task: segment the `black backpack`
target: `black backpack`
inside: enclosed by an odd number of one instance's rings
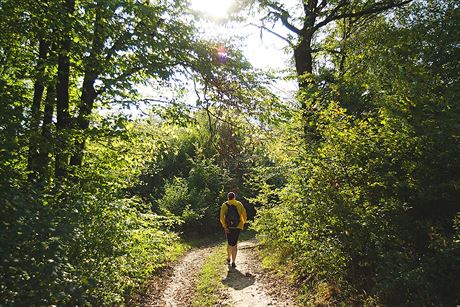
[[[225,216],[225,220],[228,228],[237,228],[240,222],[240,216],[237,209],[235,205],[232,205],[227,202],[225,203],[227,206],[227,212]]]

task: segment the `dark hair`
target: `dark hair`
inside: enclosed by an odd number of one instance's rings
[[[235,199],[235,193],[233,192],[229,192],[228,195],[227,194],[229,200]]]

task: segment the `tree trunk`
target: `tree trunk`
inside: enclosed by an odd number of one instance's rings
[[[299,43],[294,47],[294,57],[300,92],[307,93],[313,84],[314,86],[313,73],[313,50],[312,46],[313,42],[313,36],[316,31],[314,27],[318,13],[317,10],[318,0],[311,0],[307,1],[304,1],[303,8],[305,15],[303,26],[298,33],[298,39]],[[304,97],[300,99],[302,111],[302,115],[304,138],[310,140],[318,139],[318,135],[315,124],[317,115],[314,109],[316,98],[312,95],[310,98]]]
[[[71,23],[70,16],[74,11],[74,0],[65,0],[66,20],[64,20],[63,35],[58,56],[58,66],[56,92],[57,130],[55,170],[55,176],[59,178],[63,177],[67,172],[70,147],[69,137],[71,126],[71,119],[69,111],[69,89],[70,67],[70,60],[69,56],[71,48]]]
[[[300,43],[294,48],[294,58],[299,87],[300,91],[306,93],[314,83],[311,78],[313,73],[313,60],[312,41],[313,33],[310,31],[304,31],[307,33],[300,39]],[[304,138],[310,140],[318,140],[319,138],[315,124],[317,115],[315,109],[316,98],[312,95],[311,97],[304,97],[300,99],[302,115]]]
[[[53,84],[47,87],[47,92],[45,100],[44,116],[43,119],[41,135],[42,140],[41,140],[39,148],[39,155],[37,159],[38,170],[40,174],[43,181],[49,180],[49,165],[50,155],[52,147],[52,135],[51,130],[54,108],[56,101],[56,86]]]
[[[28,176],[30,182],[31,181],[36,180],[40,175],[38,172],[39,164],[37,160],[39,153],[39,141],[40,135],[39,131],[41,114],[41,103],[44,91],[44,81],[45,63],[47,56],[49,45],[45,40],[41,39],[39,42],[39,51],[36,70],[37,72],[37,76],[34,85],[34,90],[31,113],[29,145],[28,160],[28,169],[30,172]]]
[[[99,75],[100,65],[98,58],[102,51],[103,45],[102,33],[103,27],[101,20],[101,4],[97,5],[94,23],[94,31],[92,45],[92,49],[85,67],[85,73],[82,88],[81,102],[79,110],[79,115],[77,119],[77,127],[80,133],[78,138],[75,142],[74,154],[69,162],[73,166],[81,166],[83,159],[83,155],[86,139],[85,132],[89,126],[89,117],[92,112],[97,93],[94,88],[94,84]]]
[[[300,42],[294,49],[294,56],[296,71],[298,77],[299,89],[306,89],[311,82],[308,81],[304,78],[306,73],[311,74],[313,73],[313,60],[311,44],[312,44],[312,37],[310,36],[302,37]]]
[[[85,132],[89,126],[89,117],[92,111],[95,99],[97,96],[96,92],[94,89],[94,83],[96,79],[95,75],[91,74],[85,74],[82,91],[81,106],[80,105],[79,115],[77,119],[77,127],[80,131],[78,138],[75,142],[74,153],[70,161],[70,165],[75,166],[81,166],[83,158],[83,152],[85,147],[86,139]]]

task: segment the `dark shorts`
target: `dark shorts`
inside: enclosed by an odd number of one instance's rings
[[[227,238],[228,245],[233,246],[235,246],[237,243],[239,236],[241,230],[238,228],[231,228],[230,230],[229,228],[229,233],[226,234]]]

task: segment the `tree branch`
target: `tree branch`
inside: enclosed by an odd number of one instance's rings
[[[396,3],[394,2],[386,3],[382,2],[373,4],[369,7],[357,12],[349,12],[341,14],[337,14],[340,8],[344,6],[348,2],[345,0],[340,2],[330,15],[323,20],[323,21],[314,26],[315,31],[333,21],[345,18],[357,18],[372,14],[380,13],[389,9],[403,6],[413,1],[414,0],[407,0]]]
[[[318,8],[318,12],[319,14],[322,10],[323,9],[325,8],[327,4],[327,0],[322,0],[320,4],[318,5],[317,10]]]
[[[274,4],[269,4],[268,6],[274,10],[269,12],[268,15],[273,15],[277,17],[283,24],[286,28],[295,33],[298,34],[300,33],[300,29],[299,29],[289,22],[288,19],[290,16],[288,12],[284,9],[281,7]]]
[[[294,46],[291,41],[287,38],[279,34],[268,28],[263,25],[259,25],[251,23],[251,24],[248,25],[254,26],[262,30],[264,30],[272,34],[288,43],[291,46],[289,47],[293,47]]]
[[[341,0],[337,5],[326,18],[324,21],[319,23],[320,24],[326,21],[326,19],[327,19],[332,16],[336,16],[339,10],[346,5],[349,4],[348,0]],[[318,27],[315,27],[315,30],[319,29],[319,28],[324,26],[331,21],[327,21],[329,22],[325,23]]]

